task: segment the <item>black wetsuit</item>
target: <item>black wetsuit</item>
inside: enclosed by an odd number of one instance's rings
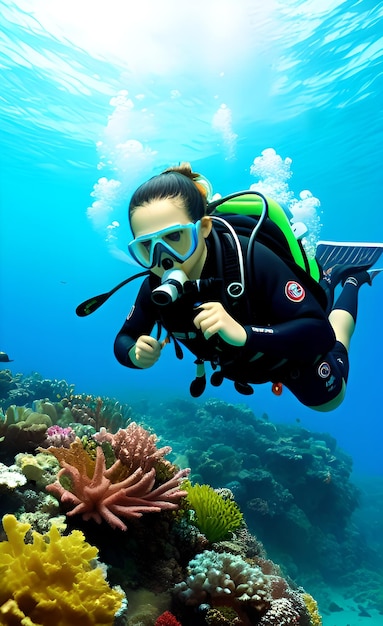
[[[160,279],[152,274],[144,280],[135,303],[115,340],[115,356],[122,365],[135,368],[127,354],[140,335],[150,335],[156,322],[160,322],[173,338],[180,342],[199,358],[219,365],[225,377],[241,383],[264,383],[268,381],[284,383],[304,405],[318,406],[335,398],[342,389],[342,379],[347,380],[348,370],[347,351],[336,339],[332,328],[322,307],[288,265],[261,243],[256,242],[252,254],[251,280],[246,283],[245,296],[236,300],[225,297],[224,277],[218,275],[214,242],[211,236],[207,239],[208,253],[201,277],[203,285],[205,279],[218,279],[209,284],[201,295],[192,293],[184,295],[175,302],[166,306],[158,306],[153,303],[151,297],[152,290],[160,284]],[[229,314],[245,328],[247,335],[245,347],[235,347],[225,343],[217,334],[206,341],[202,334],[194,325],[193,320],[197,313],[196,307],[200,301],[220,301]]]

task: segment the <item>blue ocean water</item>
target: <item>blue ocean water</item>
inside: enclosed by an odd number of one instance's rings
[[[180,363],[169,346],[156,369],[139,372],[122,369],[113,356],[113,340],[133,302],[139,284],[128,285],[91,317],[79,320],[74,309],[83,299],[108,290],[138,269],[127,258],[126,244],[129,239],[126,210],[130,192],[147,177],[185,159],[210,180],[215,191],[224,194],[254,185],[272,185],[288,204],[305,212],[320,238],[347,241],[383,241],[381,216],[382,92],[383,73],[382,4],[366,0],[300,0],[278,3],[199,1],[183,7],[173,0],[141,2],[130,15],[123,1],[100,3],[47,0],[0,1],[1,133],[1,284],[0,348],[14,360],[9,366],[13,372],[39,372],[45,377],[74,383],[78,392],[113,396],[126,403],[149,395],[153,402],[172,396],[185,397],[194,374],[193,358],[187,355]],[[382,332],[383,278],[378,277],[373,287],[362,287],[358,323],[350,351],[351,367],[347,396],[342,406],[331,414],[318,414],[300,405],[288,391],[275,398],[268,385],[258,387],[251,399],[238,396],[230,383],[206,391],[204,396],[248,404],[258,416],[267,413],[274,422],[300,422],[305,428],[332,433],[341,447],[353,457],[355,473],[382,475]]]

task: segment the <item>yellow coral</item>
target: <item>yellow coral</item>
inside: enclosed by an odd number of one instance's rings
[[[61,465],[65,462],[77,468],[80,474],[88,476],[90,479],[93,476],[95,467],[95,462],[84,448],[80,439],[76,437],[76,440],[71,443],[69,448],[50,446],[46,451],[54,455]]]
[[[45,483],[52,480],[51,476],[53,473],[57,473],[60,468],[58,462],[53,455],[47,453],[45,451],[35,454],[22,452],[16,455],[15,460],[15,464],[19,467],[21,471],[28,480],[35,481],[38,485],[45,486]]]
[[[23,454],[17,455],[17,463],[21,470],[28,480],[38,481],[43,477],[44,468],[39,463],[36,456],[27,453]]]
[[[62,536],[54,525],[45,536],[33,531],[33,543],[25,544],[25,535],[31,528],[30,524],[18,522],[14,515],[4,515],[3,525],[9,541],[0,542],[0,624],[8,626],[102,626],[112,625],[116,613],[121,607],[124,597],[123,593],[110,588],[104,577],[103,570],[93,562],[98,552],[97,548],[85,542],[83,532],[75,530],[68,536]]]
[[[310,615],[311,622],[311,626],[322,626],[322,619],[320,614],[319,614],[317,602],[315,600],[311,595],[307,593],[303,593],[302,596],[303,600]]]

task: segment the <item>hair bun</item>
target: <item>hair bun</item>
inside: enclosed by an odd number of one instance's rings
[[[194,180],[194,182],[206,202],[208,202],[212,200],[213,194],[213,189],[211,184],[209,180],[203,176],[198,174],[198,178]]]

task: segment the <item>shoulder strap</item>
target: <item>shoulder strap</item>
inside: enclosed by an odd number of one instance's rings
[[[272,199],[255,190],[247,190],[234,193],[209,203],[207,211],[211,214],[228,216],[231,221],[239,217],[238,228],[242,225],[249,237],[249,231],[254,239],[255,237],[277,253],[282,258],[290,258],[310,275],[317,283],[321,278],[321,272],[316,259],[308,257],[299,238],[298,233],[304,234],[306,228],[301,224],[304,228],[303,232],[296,228],[299,224],[292,224],[284,209]]]
[[[321,285],[312,277],[307,269],[297,264],[286,243],[283,234],[275,223],[267,217],[265,224],[257,230],[255,238],[252,234],[257,223],[257,218],[249,215],[228,214],[217,222],[214,216],[215,226],[218,233],[214,233],[217,255],[217,261],[220,265],[219,270],[225,281],[227,296],[231,298],[235,297],[229,288],[232,285],[244,285],[239,295],[242,295],[245,287],[244,283],[245,277],[241,270],[243,259],[242,247],[239,239],[246,240],[247,245],[246,262],[247,277],[250,284],[250,291],[254,291],[251,286],[253,270],[251,259],[253,246],[257,240],[270,249],[282,259],[291,269],[302,283],[314,296],[325,312],[328,306],[328,300],[325,292]],[[239,243],[239,250],[232,235],[232,230],[234,230]],[[304,250],[302,250],[302,258],[306,258]],[[249,301],[248,297],[242,300]],[[299,241],[297,245],[303,245]],[[227,223],[230,228],[226,227]]]
[[[224,300],[223,304],[230,307],[234,306],[250,313],[250,304],[248,296],[246,292],[246,253],[248,242],[248,238],[236,232],[236,229],[232,231],[228,230],[226,220],[215,221],[212,233],[216,254],[215,254],[217,265],[218,276],[222,277],[224,283],[223,296]]]
[[[215,245],[217,252],[217,258],[219,275],[225,279],[225,290],[230,297],[235,299],[240,297],[244,294],[245,288],[245,263],[238,231],[229,221],[218,216],[212,216],[215,226],[212,231]]]

